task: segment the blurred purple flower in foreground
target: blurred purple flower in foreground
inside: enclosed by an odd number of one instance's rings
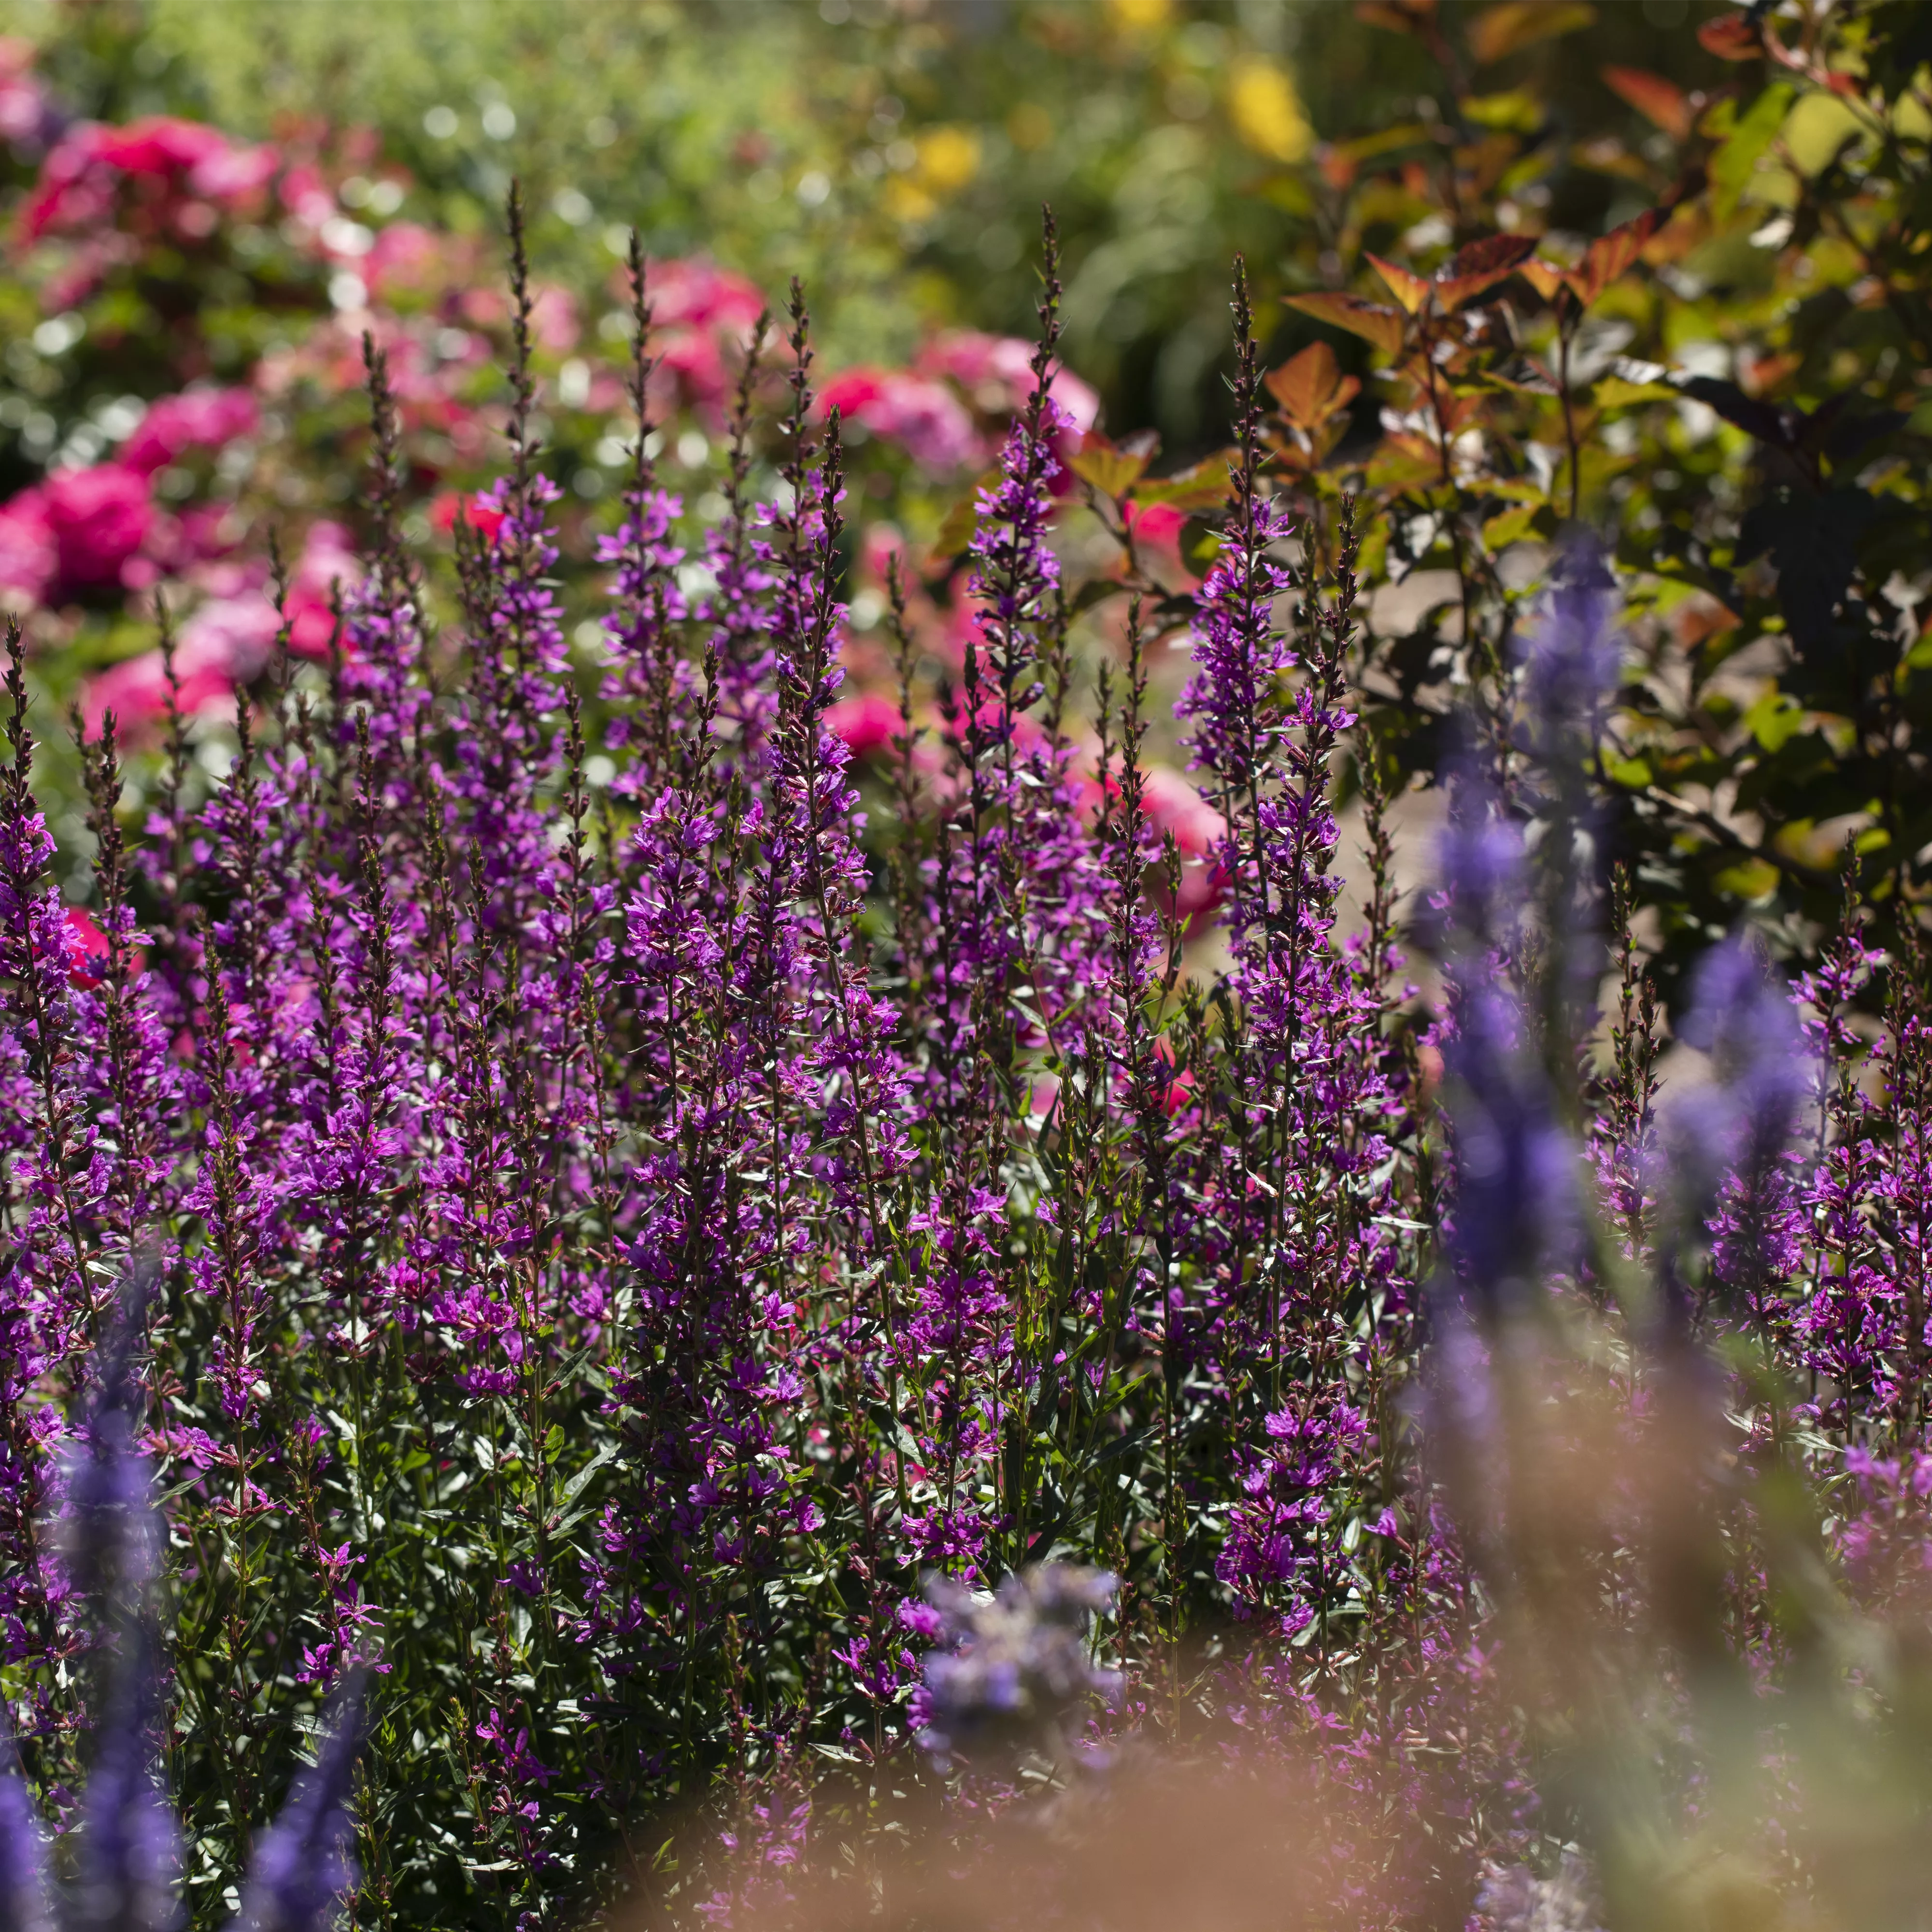
[[[928,1576],[925,1583],[927,1604],[905,1606],[902,1618],[917,1634],[940,1640],[941,1646],[926,1658],[924,1687],[914,1696],[914,1717],[922,1722],[920,1741],[944,1768],[958,1746],[988,1731],[1050,1733],[1092,1697],[1113,1702],[1120,1690],[1120,1673],[1094,1664],[1088,1620],[1111,1609],[1118,1585],[1112,1574],[1071,1565],[1046,1564],[1010,1576],[992,1596],[972,1593],[948,1579]]]

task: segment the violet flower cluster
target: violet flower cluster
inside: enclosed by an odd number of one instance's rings
[[[559,496],[539,447],[520,254],[506,458],[451,583],[411,554],[397,416],[379,353],[370,355],[368,536],[324,672],[286,650],[236,695],[232,758],[218,782],[178,706],[136,812],[112,720],[85,746],[94,842],[90,926],[64,907],[34,793],[30,702],[16,643],[0,772],[0,1600],[20,1783],[0,1782],[0,1882],[23,1924],[44,1916],[32,1834],[79,1833],[97,1919],[319,1924],[348,1893],[359,1922],[556,1925],[629,1883],[674,1917],[715,1920],[905,1794],[970,1766],[974,1790],[1003,1802],[982,1746],[1003,1724],[1072,1736],[1112,1702],[1111,1723],[1175,1726],[1186,1700],[1233,1715],[1260,1751],[1312,1751],[1359,1834],[1333,1856],[1393,1858],[1391,1820],[1432,1820],[1431,1886],[1520,1867],[1536,1768],[1498,1690],[1496,1604],[1524,1570],[1496,1514],[1462,1508],[1506,1442],[1521,1328],[1574,1306],[1607,1319],[1625,1271],[1663,1286],[1618,1346],[1734,1329],[1802,1387],[1753,1420],[1768,1441],[1795,1420],[1840,1445],[1922,1430],[1928,1071],[1918,995],[1859,938],[1856,916],[1798,995],[1805,1055],[1763,968],[1722,954],[1702,981],[1688,1037],[1715,1066],[1700,1168],[1664,1168],[1654,1012],[1634,991],[1606,1073],[1571,1038],[1605,945],[1591,736],[1604,681],[1616,674],[1612,584],[1574,560],[1520,672],[1523,728],[1493,734],[1454,787],[1436,920],[1446,996],[1431,1015],[1397,978],[1396,895],[1370,744],[1348,698],[1370,646],[1346,514],[1324,579],[1273,490],[1245,284],[1238,284],[1234,429],[1219,551],[1184,621],[1132,604],[1090,701],[1055,522],[1070,424],[1057,401],[1059,286],[1049,248],[1030,393],[980,494],[964,567],[958,673],[933,676],[902,630],[902,730],[869,761],[830,724],[852,622],[836,410],[821,408],[802,295],[756,332],[703,518],[661,486],[648,454],[652,320],[647,270],[632,258],[638,440],[593,652],[554,574]],[[1148,651],[1163,634],[1190,652],[1185,754],[1219,821],[1189,904],[1220,915],[1182,927],[1180,854],[1156,836],[1148,802]],[[95,1540],[63,1536],[151,1469],[167,1497],[165,1531],[132,1531],[104,1576]],[[1363,930],[1346,932],[1334,778],[1362,778],[1370,856]],[[1852,1022],[1893,976],[1882,1079],[1856,1077]],[[138,1264],[156,1284],[136,1348],[112,1342],[116,1283]],[[106,1642],[92,1605],[142,1594],[159,1634]],[[151,1780],[165,1758],[180,1804],[181,1851]],[[366,1687],[368,1742],[356,1759],[345,1686]],[[328,1742],[298,1774],[292,1741],[322,1724]]]

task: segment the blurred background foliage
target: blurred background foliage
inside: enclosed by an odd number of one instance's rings
[[[1357,500],[1370,596],[1358,679],[1393,784],[1426,788],[1473,712],[1502,730],[1523,626],[1552,557],[1587,527],[1615,554],[1630,617],[1626,685],[1604,724],[1603,833],[1634,886],[1666,989],[1684,961],[1743,921],[1801,956],[1833,928],[1848,842],[1882,938],[1918,922],[1932,844],[1932,10],[1906,0],[4,0],[0,80],[14,262],[0,286],[0,582],[28,587],[36,669],[54,704],[158,692],[148,589],[158,574],[185,598],[217,709],[266,663],[266,646],[213,652],[208,612],[271,528],[312,599],[353,532],[362,440],[358,338],[366,326],[398,362],[416,535],[445,532],[501,450],[503,201],[521,184],[543,294],[536,364],[588,684],[598,648],[592,538],[614,520],[628,428],[621,260],[633,224],[673,325],[656,449],[693,527],[716,522],[725,405],[758,303],[800,276],[854,442],[849,665],[882,706],[896,691],[884,624],[883,560],[908,563],[927,697],[957,676],[957,564],[976,478],[1018,396],[1011,339],[1030,335],[1049,202],[1059,228],[1066,361],[1099,394],[1060,537],[1083,668],[1121,647],[1124,596],[1178,639],[1212,554],[1226,439],[1230,274],[1244,260],[1277,415],[1274,472],[1330,557],[1342,498]],[[61,513],[107,530],[112,481],[97,475],[155,398],[247,388],[262,406],[249,434],[192,441],[153,476],[176,551],[149,536],[144,561],[16,570],[8,559],[16,507],[77,470],[100,497]],[[118,201],[59,202],[50,180],[88,126],[218,128],[242,186],[212,203],[149,157],[115,176]],[[46,779],[64,847],[83,850],[76,795],[57,762]],[[1184,656],[1156,652],[1156,700],[1177,688]]]
[[[110,122],[164,112],[208,120],[235,137],[354,145],[364,129],[410,179],[400,215],[465,232],[496,232],[512,174],[526,184],[538,268],[587,292],[602,288],[634,223],[654,256],[708,254],[778,294],[792,274],[804,279],[830,362],[903,359],[935,325],[1030,332],[1041,202],[1052,204],[1065,248],[1068,362],[1102,392],[1113,434],[1156,427],[1177,452],[1199,452],[1222,441],[1230,258],[1246,254],[1264,318],[1280,290],[1342,271],[1330,208],[1312,164],[1317,142],[1348,142],[1413,122],[1418,98],[1444,96],[1444,76],[1426,44],[1376,28],[1344,4],[1222,0],[734,0],[674,5],[625,0],[457,0],[448,4],[115,0],[9,4],[0,22],[42,46],[41,70],[74,112]],[[1484,92],[1528,88],[1546,106],[1554,168],[1540,211],[1550,225],[1592,233],[1640,204],[1642,188],[1583,151],[1608,139],[1640,154],[1656,130],[1603,83],[1602,69],[1619,62],[1656,69],[1686,89],[1716,82],[1724,70],[1688,28],[1714,10],[1677,0],[1619,1],[1562,37],[1545,32],[1482,67]]]

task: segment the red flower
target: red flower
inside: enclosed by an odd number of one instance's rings
[[[108,938],[86,910],[70,906],[64,910],[70,950],[74,959],[68,973],[70,984],[80,989],[90,989],[101,985],[104,975],[90,970],[88,962],[104,960],[110,950]]]
[[[905,373],[862,366],[843,372],[826,383],[817,405],[821,418],[836,406],[844,420],[862,424],[872,434],[900,444],[923,470],[949,472],[983,460],[986,452],[968,412],[952,389],[942,382]]]
[[[506,514],[503,509],[485,502],[479,495],[464,498],[454,491],[444,491],[431,501],[429,513],[432,526],[446,535],[453,535],[460,511],[464,521],[488,542],[494,541]]]
[[[89,587],[120,582],[122,566],[140,550],[153,520],[146,477],[122,464],[110,462],[88,469],[56,472],[39,488],[56,548],[58,576],[62,588]]]
[[[889,746],[904,727],[897,706],[877,693],[866,693],[832,704],[824,714],[826,726],[845,743],[854,757],[864,758]]]

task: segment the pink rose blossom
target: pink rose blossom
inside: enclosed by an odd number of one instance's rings
[[[186,449],[194,447],[219,448],[238,438],[252,434],[259,425],[259,409],[252,392],[242,388],[197,388],[154,401],[122,447],[120,462],[146,477],[175,460]]]

